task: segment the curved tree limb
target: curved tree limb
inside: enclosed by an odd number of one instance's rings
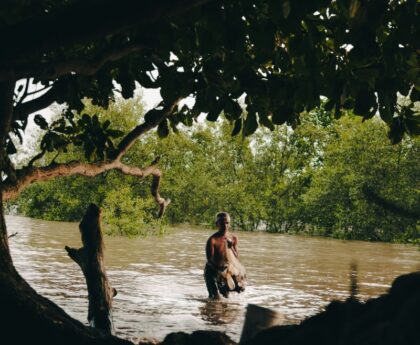
[[[165,199],[160,196],[159,189],[160,181],[162,173],[157,167],[158,159],[153,162],[150,166],[143,169],[126,165],[121,162],[122,157],[140,136],[150,130],[159,125],[159,123],[173,112],[181,98],[174,100],[174,101],[160,110],[153,109],[146,113],[144,123],[136,127],[123,138],[115,152],[113,153],[108,161],[92,163],[71,162],[65,163],[57,163],[53,162],[47,166],[43,167],[36,167],[32,166],[34,162],[42,156],[44,152],[40,153],[31,159],[28,166],[16,171],[16,178],[12,179],[6,179],[3,184],[3,196],[4,200],[9,200],[14,198],[25,188],[36,181],[44,181],[59,177],[78,175],[93,177],[112,169],[119,170],[124,174],[143,178],[152,175],[153,177],[151,191],[156,202],[159,206],[158,217],[162,217],[166,207],[170,203],[170,199]]]
[[[9,239],[18,235],[18,232],[14,232],[14,233],[8,236],[8,240]]]
[[[178,98],[171,103],[160,110],[153,109],[146,113],[145,118],[145,122],[140,125],[136,126],[132,131],[128,133],[120,143],[115,151],[112,156],[113,158],[118,160],[122,158],[122,157],[134,143],[137,138],[154,127],[158,126],[161,121],[172,113],[173,113],[176,107],[182,98]]]
[[[137,43],[132,42],[105,52],[94,59],[75,59],[59,62],[47,63],[48,69],[44,65],[38,66],[32,66],[29,68],[22,68],[17,71],[18,78],[23,78],[33,76],[34,74],[41,79],[54,79],[58,77],[72,73],[76,73],[78,75],[91,76],[97,73],[106,63],[116,61],[136,52],[146,49],[146,47]]]
[[[35,96],[37,94],[46,92],[46,91],[54,85],[53,81],[52,84],[46,85],[44,86],[40,89],[36,89],[31,91],[27,91],[22,99],[23,101],[26,97],[31,96]],[[28,79],[30,78],[25,78]]]
[[[37,154],[33,157],[31,159],[28,163],[27,168],[32,167],[35,162],[43,157],[46,152],[46,150],[43,150]]]
[[[25,102],[18,105],[14,108],[13,115],[13,121],[20,120],[24,120],[31,114],[35,112],[46,108],[56,101],[58,96],[61,91],[60,85],[55,84],[50,86],[50,89],[40,96],[30,101]]]
[[[93,177],[111,169],[120,170],[123,174],[144,178],[151,175],[153,176],[152,190],[152,194],[159,206],[159,216],[162,217],[165,207],[171,202],[161,197],[159,193],[159,184],[162,173],[155,163],[143,169],[135,167],[130,167],[117,160],[109,162],[93,163],[87,163],[73,162],[60,164],[54,163],[44,167],[28,167],[17,171],[17,178],[16,183],[8,183],[7,179],[3,185],[3,201],[15,198],[25,188],[36,181],[46,181],[58,177],[71,176],[76,175]]]

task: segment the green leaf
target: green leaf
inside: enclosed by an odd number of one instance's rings
[[[206,118],[207,118],[208,121],[216,122],[218,118],[223,109],[224,103],[224,99],[220,99],[210,104],[210,110]]]
[[[377,107],[376,97],[374,93],[372,91],[365,89],[361,89],[358,93],[356,97],[354,109],[354,113],[357,115],[361,115],[365,118],[370,118],[375,114]]]
[[[235,136],[240,133],[240,132],[242,128],[242,120],[243,122],[242,118],[238,119],[237,119],[234,124],[234,127],[231,134],[233,136]]]
[[[18,138],[21,145],[23,142],[23,138],[22,133],[23,132],[24,134],[24,130],[23,128],[21,133],[21,131],[19,126],[16,126],[16,128],[13,128],[13,132]]]
[[[282,106],[278,108],[272,113],[272,120],[273,124],[277,125],[281,125],[283,124],[294,115],[294,112],[292,108],[287,106]]]
[[[243,132],[244,136],[248,136],[254,133],[258,127],[257,116],[256,112],[252,110],[248,109],[248,112],[245,119]]]
[[[325,103],[324,109],[327,111],[331,111],[334,107],[336,102],[332,99],[331,99],[326,102],[328,103]]]
[[[92,117],[87,114],[83,114],[81,120],[80,120],[83,126],[84,125],[88,125],[90,126],[92,122]]]
[[[420,135],[420,115],[415,116],[414,114],[413,116],[406,119],[406,127],[411,135],[416,136]]]
[[[95,150],[95,147],[92,141],[88,140],[84,142],[83,145],[84,150],[86,159],[89,161],[91,159],[92,155]]]
[[[378,91],[379,109],[380,116],[389,126],[392,122],[392,119],[395,113],[395,109],[397,100],[396,93],[392,92],[389,92],[389,89],[383,89]]]
[[[177,124],[171,121],[169,122],[170,124],[170,126],[173,132],[177,134],[179,133],[179,131],[177,127]]]
[[[34,120],[35,124],[39,126],[41,129],[46,130],[48,129],[48,123],[42,115],[38,114],[36,116],[35,114]]]
[[[393,118],[392,121],[389,132],[388,131],[388,136],[393,144],[397,144],[397,143],[401,142],[402,139],[404,135],[404,127],[403,123],[400,118],[396,117],[398,118]]]
[[[224,108],[225,116],[230,120],[235,120],[240,118],[243,110],[237,102],[232,100],[229,97],[225,103]]]
[[[211,110],[208,114],[206,118],[209,121],[216,122],[221,112],[222,111],[218,108]]]
[[[272,132],[275,128],[273,124],[268,117],[266,113],[259,113],[259,123],[264,126],[268,128],[269,128]]]
[[[374,68],[365,68],[361,69],[354,69],[353,73],[359,80],[368,84],[370,88],[374,88],[375,86],[376,81],[380,74],[379,70]]]
[[[99,125],[99,120],[97,115],[96,114],[92,116],[92,126],[94,127],[98,127]]]
[[[149,123],[152,122],[157,121],[162,115],[162,111],[160,110],[152,109],[145,114],[144,118],[145,122]]]
[[[40,146],[42,150],[45,150],[49,152],[53,152],[55,148],[54,145],[54,138],[52,134],[52,132],[47,132],[41,141],[41,142]]]
[[[355,105],[355,102],[353,98],[348,98],[344,101],[343,106],[343,108],[346,109],[353,109]]]
[[[135,82],[133,77],[131,73],[130,74],[130,69],[128,64],[123,64],[120,69],[118,74],[116,78],[116,80],[121,86],[121,93],[124,99],[128,99],[133,97],[134,93],[135,86]]]
[[[167,119],[164,119],[164,120],[160,122],[157,129],[157,133],[160,138],[166,138],[169,134],[169,130],[168,123]]]
[[[7,143],[7,147],[6,148],[7,154],[12,155],[17,153],[17,150],[12,140],[9,139]]]
[[[157,88],[156,82],[152,81],[152,80],[145,72],[141,72],[137,75],[137,79],[141,85],[145,88]]]

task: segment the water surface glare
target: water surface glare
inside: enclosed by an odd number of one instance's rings
[[[275,234],[238,232],[240,257],[248,272],[248,285],[245,293],[217,302],[211,302],[206,299],[207,293],[202,274],[205,261],[204,247],[207,239],[215,230],[181,226],[173,228],[166,236],[132,239],[113,237],[105,237],[105,261],[111,284],[119,291],[114,300],[114,319],[117,335],[132,340],[149,336],[161,341],[167,333],[178,331],[190,332],[200,329],[224,331],[238,342],[243,323],[246,304],[251,303],[274,309],[285,314],[287,323],[295,323],[321,310],[333,299],[343,300],[348,296],[350,263],[354,261],[358,263],[359,289],[361,299],[378,296],[386,291],[396,276],[420,269],[420,251],[413,246],[355,241],[346,241]],[[15,265],[24,278],[41,294],[51,299],[73,317],[87,324],[87,290],[81,270],[67,255],[64,246],[81,247],[78,223],[52,222],[17,216],[6,216],[9,235],[18,232],[10,241],[11,252]]]

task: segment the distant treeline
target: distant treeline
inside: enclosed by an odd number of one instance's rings
[[[145,167],[158,156],[162,157],[159,164],[163,172],[161,195],[172,200],[165,216],[165,222],[176,223],[213,224],[215,215],[220,209],[231,213],[235,228],[249,231],[260,230],[285,233],[299,233],[330,236],[343,239],[352,239],[407,242],[419,242],[420,230],[418,225],[420,160],[418,138],[406,138],[399,144],[393,146],[388,138],[386,125],[374,118],[362,123],[362,119],[351,114],[335,121],[330,113],[321,109],[301,116],[301,124],[295,129],[281,125],[273,131],[261,129],[251,137],[231,136],[232,128],[228,122],[197,124],[190,128],[183,127],[162,140],[155,134],[149,135],[132,147],[124,159],[127,165]],[[152,217],[157,208],[150,194],[150,179],[142,180],[111,171],[95,178],[71,177],[36,184],[24,191],[14,205],[20,213],[31,217],[55,220],[78,221],[91,201],[103,208],[103,216],[108,233],[132,236],[162,230],[162,225]],[[98,115],[101,121],[108,119],[117,120],[119,130],[124,130],[137,121],[141,107],[135,100],[115,103],[106,111],[87,103],[85,112]],[[117,117],[120,110],[133,115],[122,123]],[[79,149],[75,148],[56,158],[80,155]]]

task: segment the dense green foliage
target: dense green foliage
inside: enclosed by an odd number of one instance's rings
[[[377,121],[370,121],[363,124],[356,119],[349,117],[336,122],[333,127],[333,138],[325,147],[323,164],[322,168],[315,171],[312,177],[311,186],[302,197],[305,221],[313,224],[315,228],[320,227],[322,232],[341,238],[346,238],[376,240],[419,240],[419,230],[415,227],[418,219],[405,217],[397,212],[384,209],[381,205],[375,204],[366,191],[372,191],[397,205],[403,206],[408,210],[417,210],[417,217],[420,206],[419,187],[420,162],[419,157],[419,140],[408,140],[398,145],[391,145],[383,141],[384,129]]]
[[[132,177],[126,176],[122,179],[119,173],[110,171],[93,178],[71,176],[45,183],[36,184],[30,189],[24,192],[23,196],[18,203],[20,212],[38,218],[53,220],[60,220],[79,221],[90,203],[101,205],[103,219],[107,225],[107,234],[123,234],[127,236],[147,235],[153,233],[161,233],[164,229],[160,221],[155,220],[154,214],[156,206],[149,196],[150,192],[134,190],[131,185],[139,182]],[[107,110],[94,105],[90,101],[84,100],[85,107],[82,115],[71,116],[75,122],[108,123],[113,120],[113,131],[124,133],[134,126],[138,120],[138,114],[143,114],[143,104],[138,97],[122,102],[113,102]],[[52,161],[57,163],[77,160],[82,161],[86,160],[84,148],[77,143],[57,153],[47,153],[38,164],[45,165]],[[56,121],[54,117],[50,124],[46,123],[45,132],[55,134],[50,129]],[[43,141],[46,136],[41,136]],[[121,113],[127,116],[121,117]]]
[[[157,156],[161,156],[160,166],[165,173],[161,193],[172,200],[165,219],[171,223],[189,222],[199,224],[212,224],[216,213],[222,209],[232,214],[235,227],[246,230],[266,229],[267,231],[318,234],[350,239],[393,241],[418,241],[419,235],[416,218],[404,216],[377,204],[365,192],[370,189],[385,199],[411,210],[418,210],[420,206],[418,177],[420,173],[419,140],[408,138],[394,146],[386,139],[386,126],[376,118],[363,123],[359,117],[349,115],[338,120],[332,120],[330,114],[322,108],[302,116],[302,123],[296,130],[283,125],[272,131],[260,129],[251,137],[230,137],[231,127],[227,122],[197,125],[194,130],[185,129],[164,139],[158,139],[155,134],[149,134],[124,157],[127,164],[140,165],[150,162]],[[161,230],[161,226],[152,217],[154,204],[149,193],[149,182],[115,172],[108,172],[95,178],[69,177],[35,185],[23,192],[17,203],[20,212],[33,217],[61,220],[78,220],[89,202],[94,202],[102,207],[107,232],[113,234],[137,235]],[[141,108],[132,108],[136,101],[114,103],[107,112],[89,104],[85,110],[89,113],[98,113],[101,121],[117,116],[115,110],[124,108],[126,123],[120,122],[119,130],[123,131]],[[67,160],[84,152],[76,149],[56,158]]]
[[[132,97],[137,83],[147,88],[160,88],[164,106],[191,95],[197,99],[192,109],[184,106],[162,120],[159,108],[150,113],[145,122],[157,121],[160,135],[166,136],[171,128],[181,124],[190,124],[201,113],[207,113],[207,120],[215,121],[222,112],[235,126],[234,133],[252,134],[261,125],[269,128],[286,123],[293,126],[298,125],[300,113],[319,107],[321,95],[328,98],[327,108],[333,110],[338,118],[344,109],[354,109],[354,113],[368,120],[377,112],[389,127],[389,134],[394,142],[400,141],[404,133],[416,134],[420,132],[419,121],[410,106],[397,109],[397,93],[405,95],[413,102],[419,100],[419,66],[417,50],[419,33],[418,6],[417,0],[336,0],[271,0],[199,1],[161,0],[150,2],[124,0],[56,1],[10,1],[0,5],[0,37],[5,47],[0,53],[0,79],[18,83],[15,89],[12,130],[19,136],[26,127],[28,115],[53,103],[67,104],[70,110],[82,110],[82,97],[90,97],[95,104],[107,107],[117,87],[114,81],[118,83],[124,98]],[[112,156],[114,149],[109,143],[116,133],[95,122],[70,123],[57,127],[55,135],[46,134],[45,147],[49,150],[61,149],[72,142],[80,142],[88,158],[95,159]],[[31,92],[37,82],[44,86],[45,94]],[[246,113],[242,112],[237,100],[245,94]],[[14,144],[8,141],[8,154],[15,153]],[[42,127],[44,122],[40,114],[37,123]],[[92,136],[103,139],[92,140]]]
[[[349,109],[362,118],[370,120],[376,113],[387,125],[387,132],[393,142],[400,142],[405,133],[419,134],[419,121],[412,104],[420,98],[417,47],[419,27],[417,18],[418,4],[415,0],[336,0],[274,0],[254,1],[158,0],[151,2],[124,0],[56,1],[42,0],[9,2],[0,6],[0,37],[7,48],[0,51],[0,94],[3,105],[1,166],[5,191],[10,192],[28,177],[37,176],[33,166],[50,169],[73,160],[96,164],[120,160],[133,141],[155,127],[160,138],[192,124],[201,113],[207,114],[207,120],[214,122],[224,113],[225,124],[195,129],[161,141],[149,135],[122,160],[128,166],[143,166],[154,159],[150,154],[161,156],[167,182],[163,192],[174,200],[167,217],[172,221],[208,222],[218,208],[230,209],[243,229],[265,227],[271,231],[287,231],[300,228],[331,232],[338,228],[348,238],[362,225],[343,219],[351,213],[376,209],[361,202],[348,204],[346,200],[358,200],[372,188],[383,197],[414,206],[416,198],[408,202],[393,194],[402,188],[377,185],[369,168],[363,177],[350,170],[344,174],[355,178],[351,181],[340,181],[331,162],[335,159],[348,160],[352,155],[346,152],[357,138],[332,134],[325,117],[318,115],[316,121],[306,121],[302,115],[320,107],[321,99],[326,98],[325,109],[337,119]],[[124,233],[136,234],[140,225],[151,221],[141,212],[150,206],[145,200],[147,187],[109,172],[91,182],[72,177],[44,186],[35,186],[23,196],[20,207],[25,213],[49,218],[76,219],[87,202],[96,202],[102,205],[111,232],[115,232],[125,219],[138,219],[126,223]],[[35,115],[35,123],[45,131],[34,159],[17,168],[8,158],[19,153],[15,138],[22,139],[29,122],[29,115],[55,103],[68,106],[53,123],[48,123],[42,114]],[[99,106],[108,107],[118,91],[125,99],[133,97],[136,84],[149,88],[159,88],[163,101],[142,118],[131,115],[128,120],[124,109],[114,109],[114,115],[105,115]],[[351,191],[330,210],[319,221],[309,210],[319,210],[320,195],[336,197],[336,189],[347,186]],[[74,111],[82,111],[84,96],[92,99],[89,114],[74,118]],[[194,105],[179,107],[179,101],[189,96],[195,97]],[[402,108],[397,106],[397,93],[405,96],[408,101]],[[337,137],[349,141],[340,146],[332,140]],[[242,139],[256,132],[259,127],[263,128],[250,140]],[[241,138],[230,138],[229,133],[243,133]],[[373,153],[373,147],[366,151],[366,161]],[[126,140],[115,146],[124,131]],[[372,221],[368,226],[370,235],[375,232]],[[358,128],[359,121],[348,122]],[[302,128],[291,131],[302,122]],[[130,203],[123,197],[133,197]]]

